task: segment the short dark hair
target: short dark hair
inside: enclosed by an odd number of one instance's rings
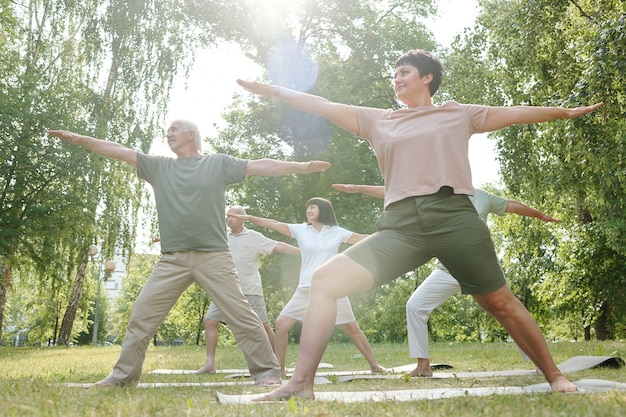
[[[318,206],[319,210],[319,215],[317,221],[325,225],[331,225],[335,226],[339,224],[338,223],[332,203],[328,200],[324,198],[318,197],[313,197],[307,201],[306,206],[307,208],[312,205]]]
[[[395,64],[396,68],[402,65],[412,65],[418,69],[421,77],[431,74],[433,78],[429,85],[429,90],[431,97],[436,93],[442,81],[444,70],[443,64],[441,62],[437,57],[430,52],[420,49],[416,49],[407,52],[398,58]]]

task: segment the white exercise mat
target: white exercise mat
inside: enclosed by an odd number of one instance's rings
[[[624,366],[624,362],[620,357],[604,356],[576,356],[565,361],[557,366],[564,373],[569,373],[599,367],[619,368]],[[536,369],[530,370],[510,370],[488,371],[448,372],[433,372],[433,376],[428,378],[438,379],[457,378],[483,378],[494,377],[527,376],[538,375]],[[415,368],[415,364],[412,364],[390,369],[396,374],[388,375],[374,374],[361,372],[338,374],[338,382],[346,382],[358,379],[393,379],[404,378],[404,375],[398,375],[402,372],[407,372]]]
[[[254,385],[254,381],[241,381],[237,382],[229,381],[215,381],[213,382],[182,382],[160,383],[141,383],[137,384],[136,388],[159,388],[182,387],[220,387],[235,386]],[[94,384],[88,383],[65,383],[60,385],[71,388],[92,388]],[[328,379],[323,377],[315,377],[314,382],[315,385],[331,384],[333,382]],[[282,380],[281,384],[287,382]],[[280,384],[276,384],[277,387]]]
[[[197,370],[179,369],[156,369],[147,373],[152,374],[175,375],[192,374],[196,374]],[[248,369],[217,369],[217,374],[228,374],[234,377],[240,377],[249,376],[249,372]],[[331,365],[333,364],[321,362],[318,366],[318,369],[331,369],[335,366]],[[294,368],[288,368],[285,370],[289,373],[293,372]],[[213,375],[211,374],[205,374],[208,375]]]
[[[498,387],[445,388],[439,388],[404,390],[376,391],[346,392],[315,392],[316,401],[337,401],[346,403],[371,401],[375,402],[386,401],[411,401],[441,399],[465,396],[479,396],[525,394],[552,392],[548,382],[526,386]],[[626,383],[603,380],[585,379],[573,382],[579,389],[578,393],[593,393],[611,391],[626,391]],[[254,399],[262,398],[264,394],[227,395],[217,391],[218,402],[226,404],[252,404]]]

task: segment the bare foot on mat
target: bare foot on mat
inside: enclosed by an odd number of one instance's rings
[[[101,388],[114,387],[122,385],[118,382],[113,380],[108,377],[105,378],[95,383],[86,385],[85,387],[88,388]]]
[[[274,385],[278,385],[282,383],[282,379],[280,377],[276,376],[267,375],[255,380],[254,385],[267,386]]]
[[[565,393],[570,392],[574,392],[578,391],[578,387],[562,375],[558,375],[549,382],[551,387],[553,391]]]
[[[376,367],[378,368],[372,368],[371,371],[372,374],[388,374],[392,373],[392,370],[389,369],[381,366]]]
[[[286,400],[293,397],[297,398],[301,398],[311,400],[315,400],[315,395],[312,387],[308,388],[299,385],[290,381],[286,384],[276,389],[261,397],[256,398],[251,401],[255,402],[272,401]]]
[[[196,371],[195,370],[195,374],[213,374],[217,373],[217,371],[215,365],[204,365],[204,366]]]
[[[432,369],[429,367],[425,368],[419,366],[409,372],[406,373],[407,376],[412,377],[432,377],[433,375]]]

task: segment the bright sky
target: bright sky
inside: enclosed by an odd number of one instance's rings
[[[197,55],[195,64],[187,78],[179,78],[172,94],[166,123],[177,118],[183,118],[196,122],[203,136],[215,133],[214,125],[223,125],[222,114],[230,102],[234,93],[245,93],[235,82],[236,78],[254,79],[263,71],[246,58],[236,45],[222,45],[215,49],[200,51]],[[476,0],[439,0],[439,17],[427,24],[441,44],[448,45],[456,34],[462,32],[465,27],[472,26],[477,14]],[[474,135],[470,141],[469,155],[472,171],[474,185],[480,186],[486,183],[499,181],[498,164],[495,159],[494,142],[487,139],[486,135]],[[152,148],[151,153],[169,153],[167,146],[163,140]],[[233,68],[237,68],[237,73],[233,73]]]

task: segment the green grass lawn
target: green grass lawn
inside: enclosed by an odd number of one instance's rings
[[[626,392],[612,392],[601,394],[567,394],[499,395],[405,402],[369,402],[348,404],[317,401],[289,401],[275,404],[225,405],[217,403],[216,391],[232,394],[268,392],[269,388],[246,385],[232,387],[128,388],[87,389],[65,387],[63,383],[80,383],[95,382],[109,373],[119,353],[119,346],[104,347],[44,348],[0,348],[0,416],[7,416],[256,416],[426,416],[430,417],[477,416],[626,416]],[[533,369],[533,364],[523,361],[514,344],[498,343],[433,343],[431,347],[431,361],[453,365],[455,371],[473,371],[519,369]],[[541,376],[463,379],[364,380],[316,386],[316,391],[358,391],[412,389],[442,387],[517,386],[545,382]],[[186,346],[182,347],[149,347],[141,382],[204,382],[225,380],[225,375],[152,375],[147,372],[156,369],[197,369],[204,363],[204,347]],[[614,355],[626,358],[625,342],[562,342],[549,344],[557,364],[577,355]],[[333,364],[335,370],[368,370],[367,363],[352,344],[330,344],[322,361]],[[405,344],[372,345],[380,363],[388,367],[412,363]],[[567,376],[572,380],[592,378],[626,382],[626,369],[600,369],[580,371]],[[218,368],[246,368],[242,354],[237,347],[217,347]],[[288,367],[295,359],[298,346],[291,345],[288,352]]]

